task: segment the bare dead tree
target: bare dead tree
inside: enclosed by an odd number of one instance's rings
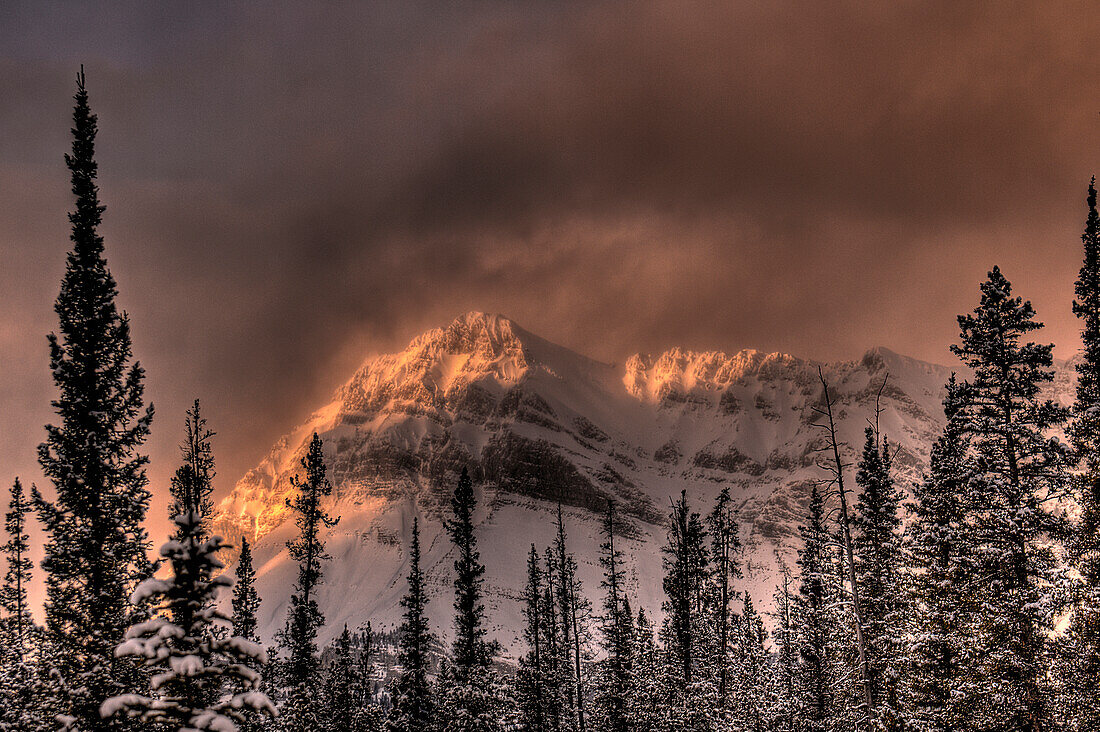
[[[855,569],[846,491],[843,481],[845,465],[842,461],[832,407],[834,401],[820,365],[818,371],[823,390],[823,408],[814,407],[814,411],[825,421],[814,425],[826,432],[832,456],[832,462],[821,466],[832,474],[831,483],[836,485],[840,504],[840,521],[848,577],[851,588],[852,602],[864,700],[869,716],[874,713],[874,702],[872,684],[863,631],[863,618],[859,596],[859,585]]]

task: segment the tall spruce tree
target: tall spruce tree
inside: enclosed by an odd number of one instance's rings
[[[209,522],[213,515],[213,505],[210,497],[213,488],[212,482],[215,475],[213,454],[210,439],[216,434],[208,429],[206,420],[202,417],[200,403],[197,398],[185,416],[185,438],[180,447],[184,463],[174,473],[170,484],[171,502],[169,508],[169,518],[194,511],[200,518],[200,531],[207,531]]]
[[[233,587],[232,602],[232,635],[254,643],[260,643],[257,631],[257,614],[260,604],[260,598],[255,587],[256,574],[253,565],[251,547],[246,537],[242,536],[236,570],[236,582]],[[260,732],[267,720],[255,715],[248,715],[244,721],[238,724],[241,732]],[[245,661],[255,671],[261,671],[260,664],[254,659],[249,659]],[[271,687],[271,683],[265,678],[264,688]]]
[[[300,462],[306,478],[295,476],[290,481],[299,493],[286,503],[295,513],[299,537],[287,542],[290,557],[299,564],[298,576],[290,602],[286,627],[281,634],[281,641],[288,654],[285,670],[288,692],[282,723],[288,729],[309,729],[321,724],[317,690],[319,671],[316,642],[317,631],[324,625],[324,617],[317,602],[316,592],[323,580],[322,563],[329,558],[320,534],[322,529],[334,527],[340,519],[329,517],[322,506],[322,500],[331,494],[333,488],[327,478],[321,437],[314,433],[306,453]]]
[[[418,520],[414,519],[410,549],[408,588],[401,602],[404,612],[404,619],[399,629],[398,656],[401,672],[396,682],[393,695],[393,706],[386,724],[387,732],[426,732],[433,727],[435,706],[429,683],[429,654],[432,640],[425,611],[427,602],[423,581],[421,566],[420,534]]]
[[[556,732],[572,729],[569,717],[571,707],[566,703],[570,687],[568,679],[572,677],[568,673],[570,666],[569,650],[564,641],[564,626],[559,612],[557,586],[558,580],[552,547],[547,547],[544,554],[543,576],[544,580],[539,607],[540,619],[541,647],[544,659],[544,686],[547,698],[545,715],[547,728]]]
[[[27,662],[35,626],[29,608],[27,592],[31,582],[32,563],[29,556],[29,537],[27,533],[26,518],[31,509],[20,481],[17,477],[13,483],[7,512],[5,516],[5,528],[8,538],[0,550],[6,561],[6,570],[0,590],[0,609],[2,613],[3,632],[0,636],[4,646],[0,656],[10,658],[15,664],[22,665]]]
[[[962,405],[958,384],[953,374],[947,385],[944,403],[946,426],[931,450],[929,474],[914,489],[913,517],[907,529],[907,545],[911,568],[908,597],[910,650],[902,668],[906,679],[903,692],[905,716],[913,732],[959,732],[969,728],[968,718],[975,705],[976,676],[972,666],[978,654],[971,649],[975,620],[981,611],[976,603],[978,571],[973,562],[973,544],[967,519],[967,495],[976,490],[978,477],[960,411]]]
[[[260,599],[255,586],[255,571],[253,565],[251,548],[246,537],[242,537],[236,571],[237,582],[234,587],[232,602],[232,630],[234,635],[258,643],[256,614],[260,604]]]
[[[1095,178],[1090,182],[1087,199],[1088,213],[1082,240],[1084,252],[1083,261],[1076,284],[1073,312],[1081,321],[1082,354],[1077,366],[1077,390],[1068,431],[1074,449],[1078,471],[1074,477],[1074,491],[1080,514],[1067,545],[1067,552],[1080,578],[1070,625],[1067,631],[1059,664],[1062,702],[1074,730],[1100,732],[1100,216],[1097,211]]]
[[[739,655],[734,682],[736,690],[736,721],[745,732],[768,732],[773,729],[769,713],[768,690],[770,658],[766,648],[767,634],[763,620],[756,610],[750,596],[746,592],[741,615],[736,625],[737,643]]]
[[[800,678],[799,659],[800,636],[799,631],[798,605],[792,591],[790,571],[784,563],[780,565],[782,584],[776,588],[774,617],[775,625],[775,654],[774,667],[771,679],[771,694],[772,702],[768,717],[775,732],[792,732],[797,729],[798,715],[797,698],[797,685]]]
[[[455,549],[456,557],[454,561],[455,579],[455,639],[452,652],[455,669],[461,674],[474,667],[487,668],[491,661],[491,649],[485,638],[486,633],[483,622],[482,586],[485,567],[481,564],[473,524],[476,501],[471,478],[464,467],[451,500],[453,518],[445,523]]]
[[[600,563],[604,571],[604,578],[601,584],[605,592],[600,628],[605,656],[596,701],[601,713],[603,728],[607,732],[627,732],[629,728],[629,719],[627,715],[627,697],[630,683],[633,619],[627,608],[621,567],[622,555],[615,543],[617,537],[613,502],[609,502],[603,526],[604,541],[601,545]]]
[[[588,627],[592,609],[579,580],[576,560],[568,550],[562,507],[560,502],[557,507],[557,531],[553,547],[557,578],[556,595],[561,622],[562,653],[564,662],[560,667],[561,686],[563,699],[573,725],[580,732],[586,732],[586,697],[587,693],[584,661],[590,632]]]
[[[663,665],[655,639],[652,624],[643,609],[639,609],[633,635],[634,641],[630,679],[627,698],[627,714],[632,732],[661,732],[668,727],[664,724],[667,714],[664,708],[667,697],[664,681]]]
[[[902,563],[900,506],[901,498],[890,473],[891,454],[888,441],[880,436],[876,428],[868,427],[865,433],[865,442],[856,475],[856,483],[861,489],[852,523],[857,532],[854,541],[856,569],[859,579],[867,655],[877,726],[887,730],[898,730],[901,724],[896,682],[898,675],[898,661],[903,649],[901,567]]]
[[[708,575],[708,556],[705,543],[706,533],[699,514],[689,508],[684,490],[678,501],[673,503],[667,535],[667,543],[663,549],[665,574],[663,586],[666,597],[664,605],[669,629],[669,650],[676,659],[676,678],[683,692],[693,683],[693,674],[699,664],[700,649],[699,619],[702,613],[705,582]]]
[[[543,624],[545,617],[543,605],[544,590],[541,560],[534,544],[531,544],[527,565],[527,582],[524,594],[524,638],[529,650],[520,661],[515,682],[521,729],[530,732],[547,732],[550,728],[547,711],[549,706],[546,680],[548,675],[548,654],[544,643],[546,634]]]
[[[476,497],[468,470],[464,468],[455,489],[451,503],[453,517],[444,523],[454,547],[455,631],[451,663],[441,671],[438,681],[440,705],[439,719],[444,722],[444,732],[484,732],[500,729],[503,724],[503,685],[491,667],[496,646],[487,641],[482,596],[485,568],[480,561],[473,521],[476,508]]]
[[[0,705],[0,731],[29,732],[37,727],[37,719],[44,706],[38,698],[42,690],[36,687],[35,664],[41,660],[37,651],[39,635],[28,605],[27,589],[30,585],[32,564],[28,555],[30,537],[27,533],[26,516],[31,510],[20,481],[16,477],[11,490],[11,496],[5,516],[5,528],[8,538],[0,549],[5,561],[6,569],[0,589],[0,697],[5,703]]]
[[[1037,732],[1047,727],[1051,719],[1044,688],[1046,684],[1045,639],[1051,629],[1047,585],[1052,582],[1053,556],[1050,540],[1059,528],[1044,504],[1062,495],[1066,487],[1067,448],[1048,434],[1063,424],[1067,410],[1039,396],[1040,388],[1052,380],[1052,346],[1021,341],[1040,327],[1030,303],[1012,295],[1012,286],[996,266],[981,285],[981,300],[972,315],[959,315],[960,342],[951,349],[973,372],[973,378],[962,385],[960,417],[979,459],[983,490],[972,509],[981,517],[981,573],[985,581],[980,633],[985,650],[981,672],[987,688],[976,714],[986,728]]]
[[[57,492],[53,502],[34,492],[37,511],[48,535],[42,567],[46,573],[45,613],[49,642],[54,645],[62,687],[67,689],[63,717],[84,732],[117,728],[119,723],[99,717],[101,702],[140,684],[134,663],[113,654],[131,618],[128,596],[148,570],[148,539],[142,525],[149,502],[145,469],[147,459],[139,451],[149,432],[154,408],[143,406],[143,369],[132,358],[129,321],[116,307],[117,288],[104,257],[104,242],[98,231],[104,209],[98,197],[95,143],[98,121],[90,109],[84,73],[81,68],[74,100],[72,153],[66,156],[76,206],[70,215],[72,247],[55,307],[60,332],[49,336],[51,374],[60,394],[52,404],[61,423],[48,426],[46,440],[38,449],[39,464]]]
[[[793,686],[795,729],[807,732],[823,732],[828,729],[831,701],[828,676],[831,660],[827,646],[829,631],[826,578],[829,537],[825,522],[823,499],[816,487],[812,488],[806,524],[800,528],[803,545],[799,553],[798,563],[800,568],[795,635],[798,662]]]
[[[707,518],[707,526],[711,539],[711,550],[713,561],[711,606],[715,636],[715,662],[718,678],[717,692],[720,709],[725,709],[728,704],[731,663],[730,655],[731,631],[733,620],[731,604],[735,594],[731,584],[742,575],[738,554],[740,547],[738,530],[728,486],[723,486],[713,509]]]

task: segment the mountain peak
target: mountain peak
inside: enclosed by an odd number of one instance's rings
[[[732,354],[719,351],[694,351],[675,347],[656,357],[637,354],[627,360],[623,382],[628,391],[637,398],[650,401],[657,400],[670,391],[683,392],[695,390],[720,390],[745,377],[775,368],[788,368],[802,362],[786,353],[765,353],[751,349],[744,349]]]

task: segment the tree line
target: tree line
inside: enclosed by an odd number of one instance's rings
[[[117,287],[105,260],[94,146],[97,129],[82,71],[77,80],[69,168],[72,180],[71,247],[55,308],[60,328],[48,337],[57,416],[37,454],[54,496],[13,483],[6,519],[5,572],[0,593],[0,730],[276,730],[290,732],[653,732],[668,730],[731,732],[1027,732],[1100,730],[1100,223],[1092,181],[1073,311],[1082,324],[1075,402],[1067,409],[1042,396],[1053,377],[1052,347],[1028,339],[1042,324],[996,266],[980,286],[978,306],[958,318],[959,340],[951,349],[966,370],[946,383],[945,425],[909,501],[895,478],[895,450],[871,413],[856,464],[846,463],[833,416],[838,399],[823,375],[818,405],[824,480],[810,488],[796,568],[782,567],[769,628],[742,586],[738,516],[728,486],[709,507],[694,507],[685,492],[670,502],[665,530],[661,614],[651,618],[631,595],[623,543],[631,530],[610,501],[601,518],[599,607],[581,582],[561,508],[550,546],[529,546],[522,597],[524,649],[516,665],[507,665],[488,633],[476,523],[477,493],[467,470],[456,477],[444,523],[453,559],[453,641],[443,650],[428,618],[418,521],[412,527],[403,618],[396,635],[396,679],[379,688],[374,633],[344,631],[322,652],[317,640],[326,620],[316,599],[328,560],[323,535],[340,520],[325,511],[331,491],[320,438],[314,433],[293,482],[296,535],[286,546],[298,569],[284,627],[267,650],[257,636],[258,597],[250,545],[242,537],[234,578],[220,562],[230,547],[212,532],[213,437],[197,400],[186,414],[181,464],[170,481],[173,530],[153,562],[143,524],[150,500],[142,450],[154,413],[144,402],[142,368],[132,355],[128,317],[116,307]],[[34,513],[44,528],[45,623],[37,625],[26,600],[32,571],[27,520]],[[231,593],[231,614],[218,610],[223,592]]]

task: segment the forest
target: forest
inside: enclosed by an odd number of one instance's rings
[[[742,588],[738,519],[728,487],[712,505],[694,505],[687,494],[669,497],[661,614],[651,618],[629,594],[620,520],[611,502],[604,513],[600,588],[583,588],[561,510],[552,546],[515,547],[528,555],[522,654],[514,665],[489,638],[476,522],[477,489],[466,470],[450,477],[445,525],[453,552],[453,628],[430,627],[418,526],[412,527],[402,625],[384,641],[371,628],[347,629],[323,649],[317,639],[326,622],[316,597],[329,561],[323,535],[340,520],[326,508],[333,491],[317,434],[300,464],[291,506],[299,532],[286,546],[298,569],[284,628],[267,649],[257,635],[256,571],[247,539],[233,547],[212,532],[213,434],[196,400],[186,419],[180,464],[171,481],[173,535],[151,538],[144,527],[151,496],[143,448],[154,414],[144,397],[144,373],[132,350],[128,316],[116,307],[117,285],[106,263],[95,155],[96,122],[82,70],[74,98],[71,152],[65,156],[72,182],[71,246],[55,308],[59,327],[48,336],[56,418],[38,449],[38,461],[53,490],[45,494],[14,480],[5,520],[5,572],[0,590],[0,730],[180,730],[323,732],[653,732],[664,730],[731,732],[1023,732],[1100,730],[1100,227],[1095,182],[1090,182],[1073,311],[1082,333],[1074,402],[1068,409],[1043,396],[1053,377],[1052,345],[1030,340],[1043,324],[996,265],[980,285],[973,311],[958,316],[958,375],[946,384],[945,427],[916,486],[895,482],[892,443],[871,414],[857,463],[845,463],[836,432],[833,395],[823,375],[817,411],[822,479],[809,495],[796,565],[784,571],[771,614],[760,613]],[[32,566],[29,521],[37,519],[46,537],[41,567]],[[28,602],[28,587],[37,579],[47,588],[40,624]]]

